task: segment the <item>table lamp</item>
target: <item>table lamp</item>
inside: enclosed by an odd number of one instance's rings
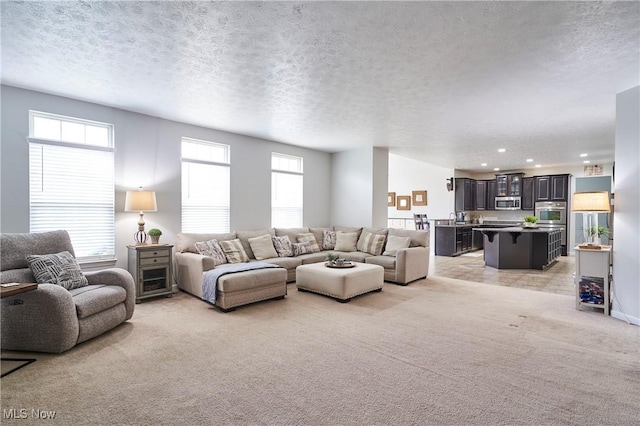
[[[141,186],[138,191],[127,191],[125,199],[125,212],[139,212],[138,231],[133,235],[137,245],[145,245],[148,237],[144,229],[145,224],[143,214],[146,211],[157,211],[156,197],[154,191],[144,191]]]
[[[598,246],[591,237],[594,232],[597,234],[598,224],[598,213],[611,212],[608,191],[585,191],[583,192],[574,192],[572,200],[572,211],[578,213],[583,213],[583,232],[584,240],[588,246]]]

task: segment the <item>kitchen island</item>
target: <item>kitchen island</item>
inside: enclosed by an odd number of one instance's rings
[[[544,270],[549,268],[555,264],[562,251],[561,242],[561,231],[557,229],[512,227],[503,228],[495,227],[472,228],[483,234],[484,252],[485,265],[491,267],[499,269],[537,269]]]

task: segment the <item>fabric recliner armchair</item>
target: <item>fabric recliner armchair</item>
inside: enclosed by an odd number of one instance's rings
[[[135,305],[135,287],[133,278],[129,272],[120,268],[110,268],[105,270],[84,273],[89,285],[70,290],[55,284],[38,284],[38,289],[3,298],[1,302],[1,346],[3,350],[61,353],[80,343],[95,337],[115,327],[132,317]],[[65,230],[39,233],[5,234],[0,235],[0,283],[17,282],[22,283],[37,282],[29,267],[26,257],[30,255],[46,255],[67,251],[75,256],[69,235]]]

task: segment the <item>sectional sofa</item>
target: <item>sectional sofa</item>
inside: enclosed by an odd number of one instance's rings
[[[427,276],[429,264],[429,232],[388,228],[378,229],[336,226],[317,228],[272,228],[216,234],[181,233],[177,235],[176,254],[176,281],[180,289],[201,298],[204,274],[213,268],[226,268],[226,264],[219,265],[213,256],[198,253],[202,243],[215,240],[219,243],[239,241],[249,262],[261,261],[277,265],[282,268],[262,269],[235,273],[220,278],[215,304],[223,310],[231,310],[237,306],[273,298],[280,298],[286,296],[286,283],[296,282],[296,268],[300,265],[325,261],[329,252],[347,260],[383,266],[385,281],[403,285]],[[275,256],[264,258],[265,252],[257,244],[261,241],[273,240],[275,246],[287,236],[296,253],[271,251]],[[317,245],[314,251],[308,252],[313,244],[307,244],[311,234]]]

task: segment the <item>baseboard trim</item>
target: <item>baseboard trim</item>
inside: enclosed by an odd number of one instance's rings
[[[633,317],[624,313],[620,311],[615,310],[611,310],[611,317],[630,323],[636,325],[640,326],[640,318]]]

